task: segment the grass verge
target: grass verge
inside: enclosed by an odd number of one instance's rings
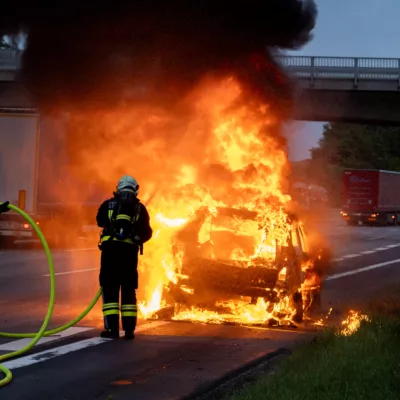
[[[327,331],[318,336],[311,342],[294,351],[292,355],[283,361],[279,368],[264,375],[254,383],[250,383],[230,393],[224,399],[237,400],[263,400],[267,399],[280,400],[313,400],[317,399],[332,400],[370,400],[396,400],[400,398],[400,286],[384,291],[385,295],[372,300],[368,306],[364,308],[371,317],[369,321],[362,321],[360,327],[356,332],[349,336],[338,335],[333,330]]]

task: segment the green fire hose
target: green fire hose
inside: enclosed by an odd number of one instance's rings
[[[5,203],[0,203],[0,213],[10,210],[13,210],[23,217],[32,227],[38,236],[44,248],[46,255],[50,272],[50,296],[47,313],[43,323],[40,329],[37,333],[6,333],[0,332],[0,337],[15,338],[32,338],[32,341],[22,349],[5,354],[0,356],[0,363],[12,358],[19,356],[32,349],[39,340],[43,337],[51,336],[67,329],[78,323],[80,321],[87,315],[97,302],[102,292],[101,287],[95,297],[85,310],[76,318],[63,326],[51,330],[45,331],[48,325],[52,315],[55,299],[55,275],[54,266],[50,250],[46,240],[43,234],[38,226],[29,215],[19,208],[7,202]],[[5,386],[12,381],[12,374],[10,370],[0,364],[0,372],[6,376],[0,381],[0,388]]]

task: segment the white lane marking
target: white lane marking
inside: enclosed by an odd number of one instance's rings
[[[342,256],[343,259],[352,258],[358,257],[361,255],[359,254],[348,254],[350,255],[346,255]]]
[[[54,348],[12,360],[4,363],[2,365],[10,369],[15,369],[31,365],[73,352],[96,346],[105,343],[112,341],[114,339],[110,339],[97,337],[80,341],[66,345]],[[136,328],[135,333],[155,328],[170,323],[170,321],[157,321],[141,325]]]
[[[72,252],[83,251],[98,250],[98,247],[92,247],[90,248],[84,248],[68,249],[64,249],[64,252]]]
[[[99,270],[99,268],[91,268],[87,269],[76,270],[61,272],[55,273],[56,276],[60,275],[64,275],[77,273],[86,272],[90,271]],[[49,274],[46,274],[41,276],[45,277],[49,277],[51,275]]]
[[[5,363],[2,365],[9,369],[15,369],[31,365],[37,363],[41,362],[66,354],[101,344],[109,341],[111,339],[99,338],[91,338],[76,343],[63,346],[57,348],[44,351],[31,355],[15,359]]]
[[[338,279],[347,276],[358,274],[367,271],[379,268],[398,263],[400,262],[400,259],[395,259],[397,260],[393,260],[368,266],[360,268],[354,270],[336,274],[329,276],[325,279],[326,281]]]
[[[39,340],[36,345],[44,344],[46,343],[58,341],[78,334],[87,331],[95,329],[94,327],[72,327],[58,334],[47,337],[44,337]],[[0,345],[0,351],[16,351],[22,349],[32,341],[32,338],[26,338],[14,341],[13,341]]]
[[[382,251],[394,248],[400,246],[400,243],[395,243],[397,244],[393,244],[382,247],[376,248],[371,250],[361,251],[360,253],[354,254],[344,255],[339,258],[335,258],[334,257],[333,262],[339,262],[344,260],[347,259],[359,257],[363,255],[372,254],[379,251]]]

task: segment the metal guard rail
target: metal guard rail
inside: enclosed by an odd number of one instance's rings
[[[275,57],[278,62],[288,70],[293,72],[296,77],[302,79],[309,79],[313,80],[317,79],[358,80],[391,80],[400,81],[400,59],[394,58],[378,58],[332,57],[296,56],[280,55]]]
[[[22,53],[23,52],[19,50],[7,49],[0,49],[0,70],[3,71],[10,71],[17,70],[20,66],[20,62]]]

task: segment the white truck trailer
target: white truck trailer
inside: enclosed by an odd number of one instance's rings
[[[43,117],[34,110],[25,110],[21,112],[0,112],[0,202],[8,201],[26,211],[40,226],[52,247],[67,247],[76,246],[84,240],[90,240],[90,246],[94,247],[98,231],[95,225],[95,216],[96,208],[106,195],[98,191],[97,195],[92,196],[87,193],[89,185],[77,180],[70,172],[66,144],[68,120],[68,116],[53,118]],[[35,234],[30,226],[18,215],[12,212],[0,214],[0,240],[9,244],[22,240],[35,239]],[[81,189],[84,202],[80,201],[78,196],[70,196],[72,186],[76,192]],[[86,201],[91,197],[92,203]]]
[[[37,203],[38,181],[39,120],[39,115],[33,112],[15,114],[11,113],[0,113],[0,202],[10,201],[13,204],[19,206],[35,218]],[[33,238],[33,231],[31,227],[17,215],[10,212],[5,214],[0,214],[0,236],[3,242],[12,242],[19,239]]]

